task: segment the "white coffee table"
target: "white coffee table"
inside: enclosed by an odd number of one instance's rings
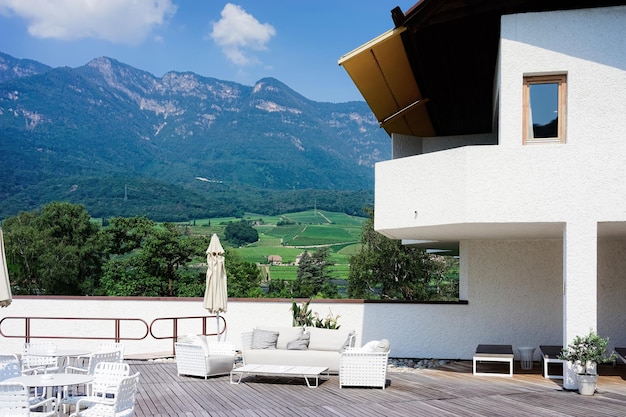
[[[309,388],[315,388],[319,386],[319,378],[321,374],[327,371],[327,367],[292,366],[270,365],[248,364],[234,369],[230,373],[230,380],[231,384],[239,384],[241,380],[244,376],[264,376],[287,377],[302,377]],[[235,381],[234,376],[239,376]]]

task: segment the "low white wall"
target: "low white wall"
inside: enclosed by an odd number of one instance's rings
[[[358,346],[375,339],[389,338],[392,357],[456,359],[469,359],[479,343],[511,344],[515,347],[562,343],[563,285],[562,257],[563,249],[562,239],[548,240],[474,240],[461,242],[461,275],[467,277],[468,293],[467,303],[450,304],[365,302],[361,300],[313,300],[310,308],[324,318],[332,311],[343,328],[356,330]],[[178,298],[32,297],[16,297],[8,308],[0,309],[0,320],[10,316],[49,317],[116,317],[139,318],[148,323],[159,317],[205,316],[201,298]],[[598,333],[610,337],[609,348],[626,345],[626,307],[622,301],[626,296],[626,284],[623,279],[623,271],[626,264],[626,239],[602,239],[598,245]],[[240,347],[240,334],[258,325],[291,326],[291,300],[230,299],[225,317],[228,329],[226,339]],[[114,328],[111,322],[78,322],[56,321],[32,326],[31,334],[47,334],[113,336]],[[172,340],[157,340],[149,336],[142,341],[125,341],[126,353],[130,355],[172,351]],[[0,337],[0,353],[20,352],[24,340]],[[24,334],[24,324],[5,319],[0,328],[4,334]],[[200,321],[180,323],[178,331],[181,335],[201,332]],[[55,342],[61,347],[97,345],[97,340],[59,340]],[[142,335],[145,329],[133,324],[121,326],[122,337]],[[153,328],[155,335],[172,335],[171,323],[161,323]],[[207,326],[209,333],[215,329],[212,319]],[[538,348],[534,360],[539,360]]]

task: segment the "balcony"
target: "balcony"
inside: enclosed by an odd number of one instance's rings
[[[625,177],[619,158],[623,151],[609,152],[598,147],[544,144],[529,146],[482,145],[462,147],[381,162],[376,165],[375,204],[375,229],[393,239],[451,242],[467,239],[530,239],[561,238],[564,224],[575,218],[594,219],[598,222],[624,222],[626,217],[619,209],[626,196],[626,191],[622,185]],[[602,226],[598,234],[602,237]]]

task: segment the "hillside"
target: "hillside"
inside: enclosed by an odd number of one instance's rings
[[[17,59],[0,53],[0,190],[0,218],[39,207],[53,200],[84,204],[93,216],[157,214],[159,220],[206,217],[241,211],[266,213],[311,207],[310,197],[304,206],[278,208],[281,204],[294,205],[289,199],[320,192],[320,200],[339,201],[349,212],[359,209],[373,200],[373,163],[390,157],[389,139],[378,124],[365,102],[323,103],[308,100],[276,79],[267,78],[249,86],[188,73],[170,72],[160,78],[107,57],[97,58],[78,68],[52,68],[34,61]],[[334,211],[338,207],[319,206]]]

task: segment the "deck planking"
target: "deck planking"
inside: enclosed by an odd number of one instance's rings
[[[626,416],[626,364],[602,366],[598,392],[592,397],[581,396],[576,392],[563,390],[561,381],[542,378],[539,362],[532,371],[520,371],[517,362],[514,377],[484,376],[472,376],[472,361],[453,362],[443,367],[412,372],[388,372],[388,384],[385,390],[378,388],[340,388],[336,374],[321,379],[319,388],[308,388],[302,378],[246,377],[237,385],[230,384],[228,375],[206,379],[194,377],[178,376],[175,363],[143,360],[130,360],[131,369],[141,373],[135,416],[210,417],[308,417],[321,416],[344,417],[389,416],[498,416],[502,415],[521,416]]]

